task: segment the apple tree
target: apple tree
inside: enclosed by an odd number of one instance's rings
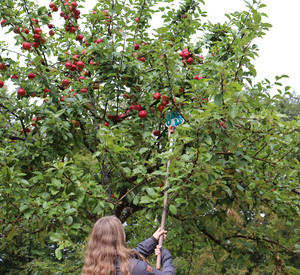
[[[114,214],[125,223],[129,245],[133,245],[153,232],[161,215],[165,177],[169,182],[169,201],[167,225],[169,236],[166,244],[171,251],[179,274],[218,273],[241,274],[281,272],[295,274],[299,269],[299,162],[296,157],[299,150],[299,119],[286,120],[277,110],[276,106],[289,91],[290,87],[282,88],[280,81],[285,75],[276,77],[274,83],[267,79],[255,84],[256,71],[252,61],[259,55],[255,39],[263,37],[270,27],[261,1],[245,2],[245,11],[227,14],[228,22],[214,25],[207,20],[204,0],[183,0],[175,9],[174,0],[110,0],[98,1],[88,14],[82,13],[86,1],[57,0],[48,3],[29,0],[0,1],[1,38],[0,47],[0,136],[0,179],[1,271],[8,274],[23,273],[79,274],[83,264],[84,248],[92,225],[100,216]],[[169,139],[165,116],[176,111],[184,120]],[[153,28],[152,23],[161,17],[161,26]],[[270,96],[270,90],[278,87],[278,95]],[[169,159],[171,163],[168,174],[165,165]]]

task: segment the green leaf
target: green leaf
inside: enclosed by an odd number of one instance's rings
[[[261,16],[258,14],[254,14],[254,17],[253,15],[255,23],[258,24],[261,22]]]
[[[220,106],[222,105],[223,95],[221,94],[217,94],[214,99],[214,101],[215,105],[219,107]]]
[[[150,149],[146,147],[143,148],[142,147],[139,151],[140,154],[142,154],[148,151]]]
[[[235,118],[239,112],[239,108],[237,104],[232,104],[234,105],[230,106],[229,113],[232,118]]]
[[[28,219],[31,217],[35,210],[30,208],[27,208],[24,212],[24,216],[27,220]]]
[[[127,176],[130,176],[131,174],[131,170],[127,167],[123,167],[123,170]]]
[[[57,248],[55,251],[55,255],[58,260],[61,260],[62,258],[62,253],[60,248]]]
[[[249,184],[249,189],[252,190],[256,187],[256,184],[253,182]]]
[[[63,237],[60,233],[54,232],[50,232],[49,235],[50,240],[54,242],[58,242],[63,239]]]
[[[146,188],[146,190],[149,196],[150,195],[152,197],[156,196],[156,193],[153,188]]]
[[[6,239],[8,240],[6,241],[11,241],[16,234],[17,232],[16,233],[16,229],[14,226],[12,229],[8,234]]]
[[[81,188],[77,188],[76,193],[76,198],[78,206],[81,205],[85,197],[85,193],[86,193],[85,189]]]
[[[152,175],[166,175],[166,172],[159,170],[157,170],[153,172]]]
[[[27,186],[29,186],[30,185],[28,181],[24,179],[21,179],[19,182],[24,185]]]
[[[169,211],[170,210],[172,214],[177,215],[177,209],[174,205],[170,205],[169,207]]]
[[[67,209],[65,212],[66,215],[70,215],[74,214],[77,210],[74,208],[69,208],[71,209]]]
[[[204,139],[205,142],[209,145],[213,144],[212,143],[212,139],[210,135],[207,135]]]
[[[140,200],[140,197],[137,195],[136,195],[133,200],[133,204],[135,205],[139,205],[138,204]]]
[[[62,186],[60,185],[62,185],[60,180],[56,179],[52,179],[52,182],[53,186],[57,187],[58,188]]]
[[[244,191],[244,189],[241,185],[237,185],[237,187],[240,191]]]
[[[150,198],[146,196],[142,196],[140,202],[142,204],[146,204],[151,202],[151,199]]]
[[[72,216],[68,216],[66,219],[66,223],[69,227],[73,222],[73,217]]]

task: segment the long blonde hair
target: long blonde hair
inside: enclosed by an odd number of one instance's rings
[[[116,216],[106,216],[98,220],[93,227],[87,247],[87,250],[85,256],[85,263],[82,271],[82,275],[116,275],[116,266],[117,256],[119,257],[120,267],[122,275],[130,275],[130,264],[129,259],[132,258],[137,257],[143,260],[145,259],[140,254],[133,250],[126,247],[125,236],[125,232],[121,222]]]

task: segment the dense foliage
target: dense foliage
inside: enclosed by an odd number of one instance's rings
[[[0,182],[1,274],[78,274],[82,266],[86,241],[93,223],[103,215],[114,214],[124,222],[130,247],[149,236],[158,225],[155,221],[160,220],[167,160],[172,159],[168,175],[170,187],[167,226],[169,233],[166,245],[173,254],[178,274],[266,274],[277,273],[295,274],[300,271],[299,175],[299,117],[286,118],[276,107],[290,91],[288,86],[273,98],[268,92],[275,86],[281,89],[280,79],[287,76],[277,77],[273,85],[268,79],[256,84],[252,83],[256,73],[252,62],[259,55],[254,39],[264,35],[271,25],[265,22],[264,4],[259,1],[245,2],[245,11],[229,14],[226,24],[211,24],[206,19],[204,0],[184,0],[176,11],[171,5],[172,0],[100,0],[89,14],[82,15],[80,11],[85,1],[57,1],[39,6],[32,0],[1,0],[0,5],[1,33],[14,34],[13,43],[0,42],[0,163],[1,175]],[[184,119],[169,141],[165,115],[173,111],[179,112]],[[153,30],[150,19],[161,15],[161,27]]]

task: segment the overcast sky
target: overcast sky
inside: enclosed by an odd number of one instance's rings
[[[257,71],[256,81],[260,81],[267,77],[271,81],[273,81],[276,75],[288,74],[290,79],[280,81],[285,85],[291,86],[293,91],[294,89],[300,95],[300,69],[299,71],[300,57],[299,50],[300,34],[299,30],[300,24],[300,0],[265,0],[261,1],[268,6],[262,10],[269,16],[265,20],[273,25],[269,32],[265,35],[263,39],[258,39],[254,42],[259,46],[259,56],[254,63]],[[206,4],[204,9],[208,12],[208,18],[212,23],[225,22],[226,19],[223,15],[230,12],[243,10],[245,6],[244,0],[205,0]]]

